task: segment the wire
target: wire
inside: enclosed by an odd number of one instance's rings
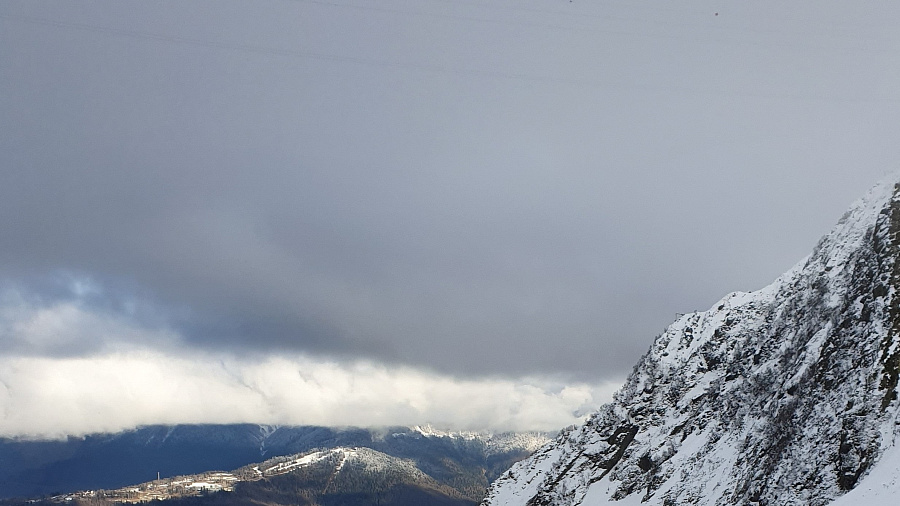
[[[740,96],[749,98],[844,102],[849,103],[900,103],[900,99],[888,98],[864,99],[813,95],[753,93],[671,86],[659,86],[591,79],[576,79],[497,71],[454,68],[438,65],[392,61],[296,50],[285,49],[254,45],[220,42],[184,37],[164,35],[148,32],[112,28],[82,23],[67,22],[24,16],[0,14],[0,18],[30,24],[66,28],[111,36],[133,38],[227,50],[287,57],[335,62],[344,62],[370,66],[466,76],[585,87],[644,91],[703,96]]]
[[[507,19],[493,19],[469,16],[374,6],[324,0],[285,0],[290,2],[381,13],[495,24],[532,28],[542,28],[570,33],[574,31],[580,32],[630,36],[666,40],[679,40],[707,44],[712,43],[756,47],[776,47],[794,50],[829,50],[860,51],[896,54],[890,50],[876,50],[865,47],[830,46],[805,43],[771,43],[736,40],[728,37],[706,38],[691,37],[646,31],[634,31],[612,28],[602,28],[595,26],[524,22]],[[587,18],[605,21],[614,20],[633,22],[644,18],[617,16],[605,14],[577,13],[513,6],[498,6],[451,0],[430,0],[434,2],[456,5],[465,5],[488,9],[559,15],[583,19]],[[794,33],[783,30],[736,27],[732,25],[722,26],[714,26],[707,24],[676,22],[666,19],[667,27],[701,28],[732,33],[795,35]],[[719,14],[725,10],[699,12],[668,9],[669,12],[689,12],[696,15],[710,16]],[[821,28],[831,31],[834,26],[818,23]],[[629,7],[633,10],[651,11],[650,9]],[[875,27],[865,27],[869,36]],[[803,20],[804,25],[808,25],[811,21]],[[659,8],[652,11],[658,14]]]

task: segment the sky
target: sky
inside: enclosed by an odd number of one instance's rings
[[[48,436],[118,430],[146,423],[231,422],[344,425],[437,423],[451,428],[554,429],[576,422],[608,399],[653,340],[680,313],[706,309],[730,292],[760,289],[807,255],[853,201],[898,167],[900,139],[900,5],[890,2],[455,0],[325,0],[105,2],[3,1],[0,5],[0,374],[0,435]]]

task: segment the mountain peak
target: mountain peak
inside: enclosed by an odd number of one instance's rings
[[[623,500],[645,502],[652,505],[689,504],[707,505],[768,504],[824,505],[855,487],[895,439],[897,413],[897,386],[900,373],[900,301],[896,287],[900,286],[900,184],[894,177],[881,182],[851,206],[832,231],[820,240],[813,253],[770,285],[753,293],[732,292],[707,311],[682,315],[658,337],[614,399],[580,426],[563,432],[556,441],[515,466],[494,484],[486,505],[591,505]]]

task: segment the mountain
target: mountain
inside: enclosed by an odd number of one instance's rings
[[[708,311],[682,315],[658,337],[611,402],[590,417],[583,425],[563,430],[555,441],[516,465],[494,483],[483,505],[553,506],[614,504],[681,505],[826,505],[840,497],[836,505],[894,503],[900,488],[900,448],[895,446],[900,408],[897,391],[900,363],[900,185],[893,180],[876,186],[844,215],[834,229],[818,243],[812,254],[770,285],[753,293],[730,293]]]
[[[97,434],[56,441],[29,441],[0,438],[0,498],[49,496],[80,490],[113,489],[155,478],[194,474],[216,469],[234,469],[272,457],[340,447],[370,448],[386,455],[414,462],[418,468],[441,483],[453,483],[456,488],[469,487],[483,495],[488,484],[513,463],[526,457],[551,438],[549,434],[539,433],[441,432],[429,427],[398,427],[377,429],[279,426],[241,424],[237,425],[199,425],[149,426],[114,434]]]
[[[227,472],[207,472],[195,475],[178,476],[112,490],[88,491],[61,495],[30,503],[40,505],[110,506],[114,504],[150,502],[166,506],[199,505],[233,506],[244,505],[300,505],[419,506],[425,504],[437,506],[476,506],[483,497],[484,489],[458,488],[439,481],[422,471],[414,461],[391,456],[368,448],[353,448],[339,447],[271,459]]]

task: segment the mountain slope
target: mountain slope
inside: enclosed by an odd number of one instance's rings
[[[57,496],[33,503],[38,504],[66,504],[98,506],[127,503],[152,502],[163,505],[324,505],[328,504],[402,506],[429,504],[444,506],[475,506],[483,495],[483,491],[468,493],[439,482],[425,473],[412,461],[391,456],[368,448],[352,448],[341,447],[270,459],[228,472],[214,471],[195,475],[179,476],[111,490],[87,491]]]
[[[484,490],[459,490],[438,481],[421,470],[413,461],[390,456],[367,448],[340,448],[303,456],[308,460],[311,456],[315,461],[297,467],[291,468],[297,460],[287,461],[288,472],[279,475],[239,484],[231,498],[224,494],[209,499],[205,504],[240,504],[258,504],[261,498],[268,504],[309,504],[384,505],[409,506],[427,504],[446,506],[475,506],[483,498]]]
[[[485,501],[485,505],[587,505],[607,503],[665,505],[695,504],[824,505],[855,487],[894,440],[896,431],[900,317],[900,264],[896,261],[900,247],[900,187],[891,182],[876,186],[850,209],[810,256],[767,287],[753,293],[731,293],[708,311],[683,315],[660,335],[615,397],[582,426],[566,429],[558,438],[497,480]]]

